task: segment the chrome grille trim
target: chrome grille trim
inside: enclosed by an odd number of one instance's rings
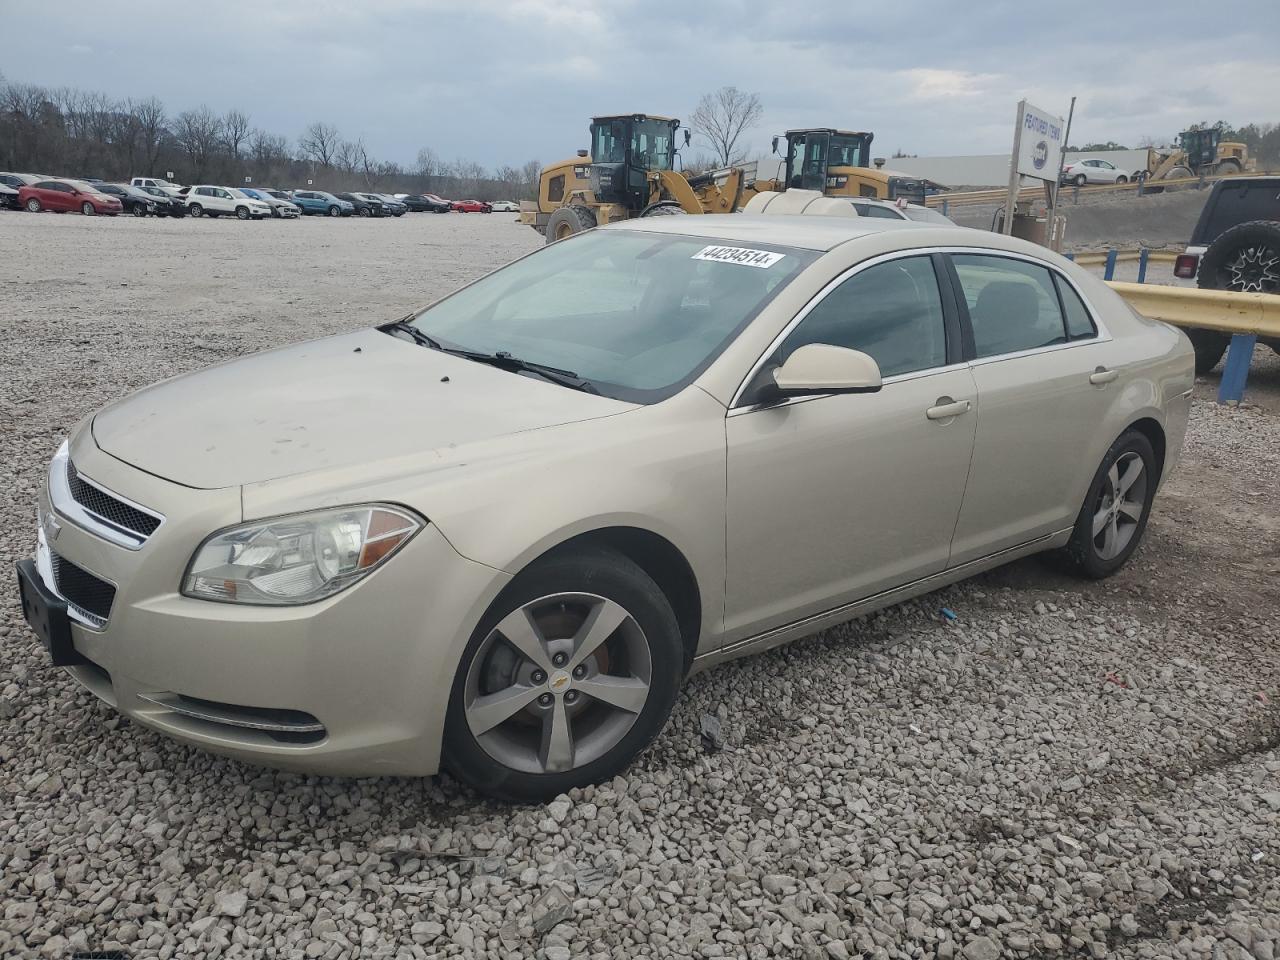
[[[147,703],[193,719],[260,731],[302,734],[324,732],[325,726],[307,713],[298,715],[310,719],[287,720],[282,717],[269,719],[261,715],[269,713],[288,714],[296,711],[270,710],[251,712],[251,708],[238,708],[232,705],[212,703],[169,692],[137,693],[138,699]]]
[[[163,515],[114,492],[78,472],[70,460],[68,446],[64,444],[51,461],[48,474],[48,487],[50,503],[55,513],[77,526],[116,545],[132,550],[139,550],[164,522]],[[88,503],[83,503],[75,494],[72,483]],[[117,514],[117,520],[103,514],[109,509]],[[134,529],[119,520],[125,520],[142,529]]]

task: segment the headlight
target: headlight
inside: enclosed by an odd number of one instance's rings
[[[384,563],[425,524],[419,517],[401,508],[377,504],[306,513],[243,525],[213,535],[196,551],[183,582],[182,593],[192,598],[260,605],[293,605],[314,602],[345,589]]]

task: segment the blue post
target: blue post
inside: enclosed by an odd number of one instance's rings
[[[1252,356],[1257,339],[1257,334],[1234,334],[1231,340],[1220,384],[1218,403],[1238,403],[1243,397]]]
[[[1116,265],[1117,255],[1117,251],[1113,248],[1108,250],[1105,264],[1104,275],[1104,280],[1109,281],[1113,280]]]
[[[1069,252],[1062,255],[1067,259],[1073,261],[1075,260],[1075,253]]]
[[[1140,250],[1137,283],[1144,283],[1147,270],[1150,250],[1144,247]]]
[[[947,217],[949,208],[949,199],[944,198],[942,205],[942,215]]]

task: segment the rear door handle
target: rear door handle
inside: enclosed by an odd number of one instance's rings
[[[1114,381],[1119,376],[1119,371],[1110,369],[1100,366],[1088,377],[1091,384],[1100,386]]]
[[[968,412],[971,408],[971,402],[967,400],[955,401],[948,397],[941,397],[934,405],[926,410],[926,417],[931,420],[943,420],[953,418]]]

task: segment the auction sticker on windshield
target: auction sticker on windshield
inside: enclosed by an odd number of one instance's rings
[[[784,258],[785,254],[747,248],[713,245],[709,245],[693,255],[691,259],[740,264],[760,268],[769,268]]]

